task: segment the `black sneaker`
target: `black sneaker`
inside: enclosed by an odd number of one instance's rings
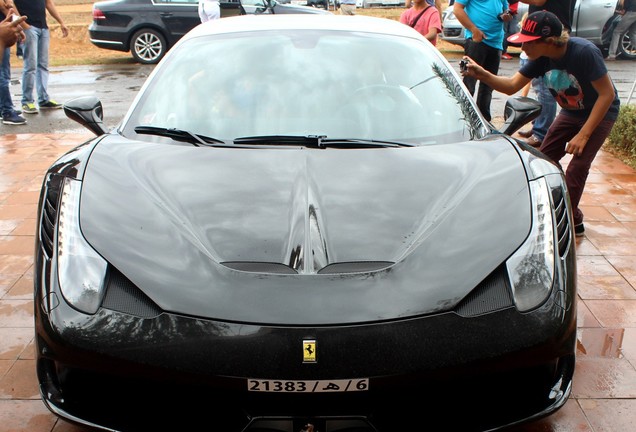
[[[22,125],[27,123],[25,118],[21,116],[15,112],[2,116],[2,122],[3,124],[14,125]]]
[[[575,234],[576,237],[580,237],[584,235],[585,231],[584,225],[583,223],[579,223],[574,226],[574,230]]]
[[[57,109],[62,108],[63,104],[58,103],[52,100],[50,100],[44,103],[38,104],[40,109]]]

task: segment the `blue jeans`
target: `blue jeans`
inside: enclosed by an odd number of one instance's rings
[[[49,73],[49,52],[50,34],[48,29],[43,29],[32,26],[24,30],[26,37],[24,48],[22,84],[22,104],[30,103],[34,103],[34,99],[33,95],[35,86],[37,92],[38,104],[42,104],[49,101],[49,96],[47,92]]]
[[[557,107],[556,101],[543,81],[543,77],[541,77],[532,79],[532,87],[536,94],[538,102],[541,104],[542,109],[540,115],[534,120],[532,129],[533,135],[542,141],[545,137],[550,126],[556,117]]]
[[[10,59],[10,48],[4,48],[2,63],[0,67],[0,110],[3,117],[11,114],[15,111],[10,91],[11,72]]]

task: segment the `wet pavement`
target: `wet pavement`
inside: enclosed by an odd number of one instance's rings
[[[626,432],[635,430],[636,418],[636,171],[602,150],[594,162],[581,203],[585,215],[586,235],[577,239],[578,285],[579,289],[577,359],[572,396],[563,408],[551,417],[520,427],[510,428],[507,432]],[[29,124],[25,126],[1,125],[0,148],[0,432],[85,432],[89,430],[58,419],[46,409],[39,397],[35,373],[32,307],[34,229],[38,196],[44,171],[59,156],[93,135],[65,117],[61,109],[28,116]],[[152,67],[131,65],[63,68],[52,71],[50,90],[53,98],[61,102],[80,95],[95,95],[104,101],[105,123],[113,127],[119,121]],[[636,63],[616,62],[627,70],[615,68],[610,71],[624,102],[636,76]],[[503,112],[504,95],[496,95],[492,110],[495,114]],[[416,431],[449,429],[424,423]],[[514,70],[515,62],[502,62],[502,70]]]

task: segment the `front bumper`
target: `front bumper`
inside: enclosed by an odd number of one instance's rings
[[[453,419],[452,430],[473,431],[488,430],[549,414],[564,404],[569,394],[574,367],[575,307],[563,308],[557,289],[543,307],[524,315],[511,308],[469,319],[450,313],[377,324],[312,328],[276,327],[212,321],[166,313],[148,319],[101,308],[94,316],[84,315],[69,307],[61,296],[48,294],[58,306],[48,311],[44,301],[36,304],[37,368],[43,400],[53,412],[71,421],[114,430],[131,431],[162,430],[169,424],[178,430],[195,429],[205,424],[224,425],[224,431],[258,430],[265,424],[279,428],[269,430],[297,432],[299,423],[312,422],[323,426],[321,431],[360,430],[392,431],[408,427],[416,422]],[[316,394],[248,393],[247,378],[289,380],[331,379],[370,378],[369,392]],[[317,341],[317,363],[302,363],[302,342],[309,337]],[[364,425],[364,429],[346,429],[351,425]]]

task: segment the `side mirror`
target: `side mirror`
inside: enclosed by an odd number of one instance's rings
[[[108,132],[103,123],[103,113],[102,104],[100,100],[93,96],[83,96],[71,100],[65,103],[63,107],[65,114],[68,118],[77,122],[91,131],[98,136],[106,134]]]
[[[541,111],[541,104],[532,98],[519,96],[510,97],[506,102],[504,112],[504,117],[505,121],[503,125],[499,130],[506,135],[511,135],[518,130],[524,125],[538,117]]]

